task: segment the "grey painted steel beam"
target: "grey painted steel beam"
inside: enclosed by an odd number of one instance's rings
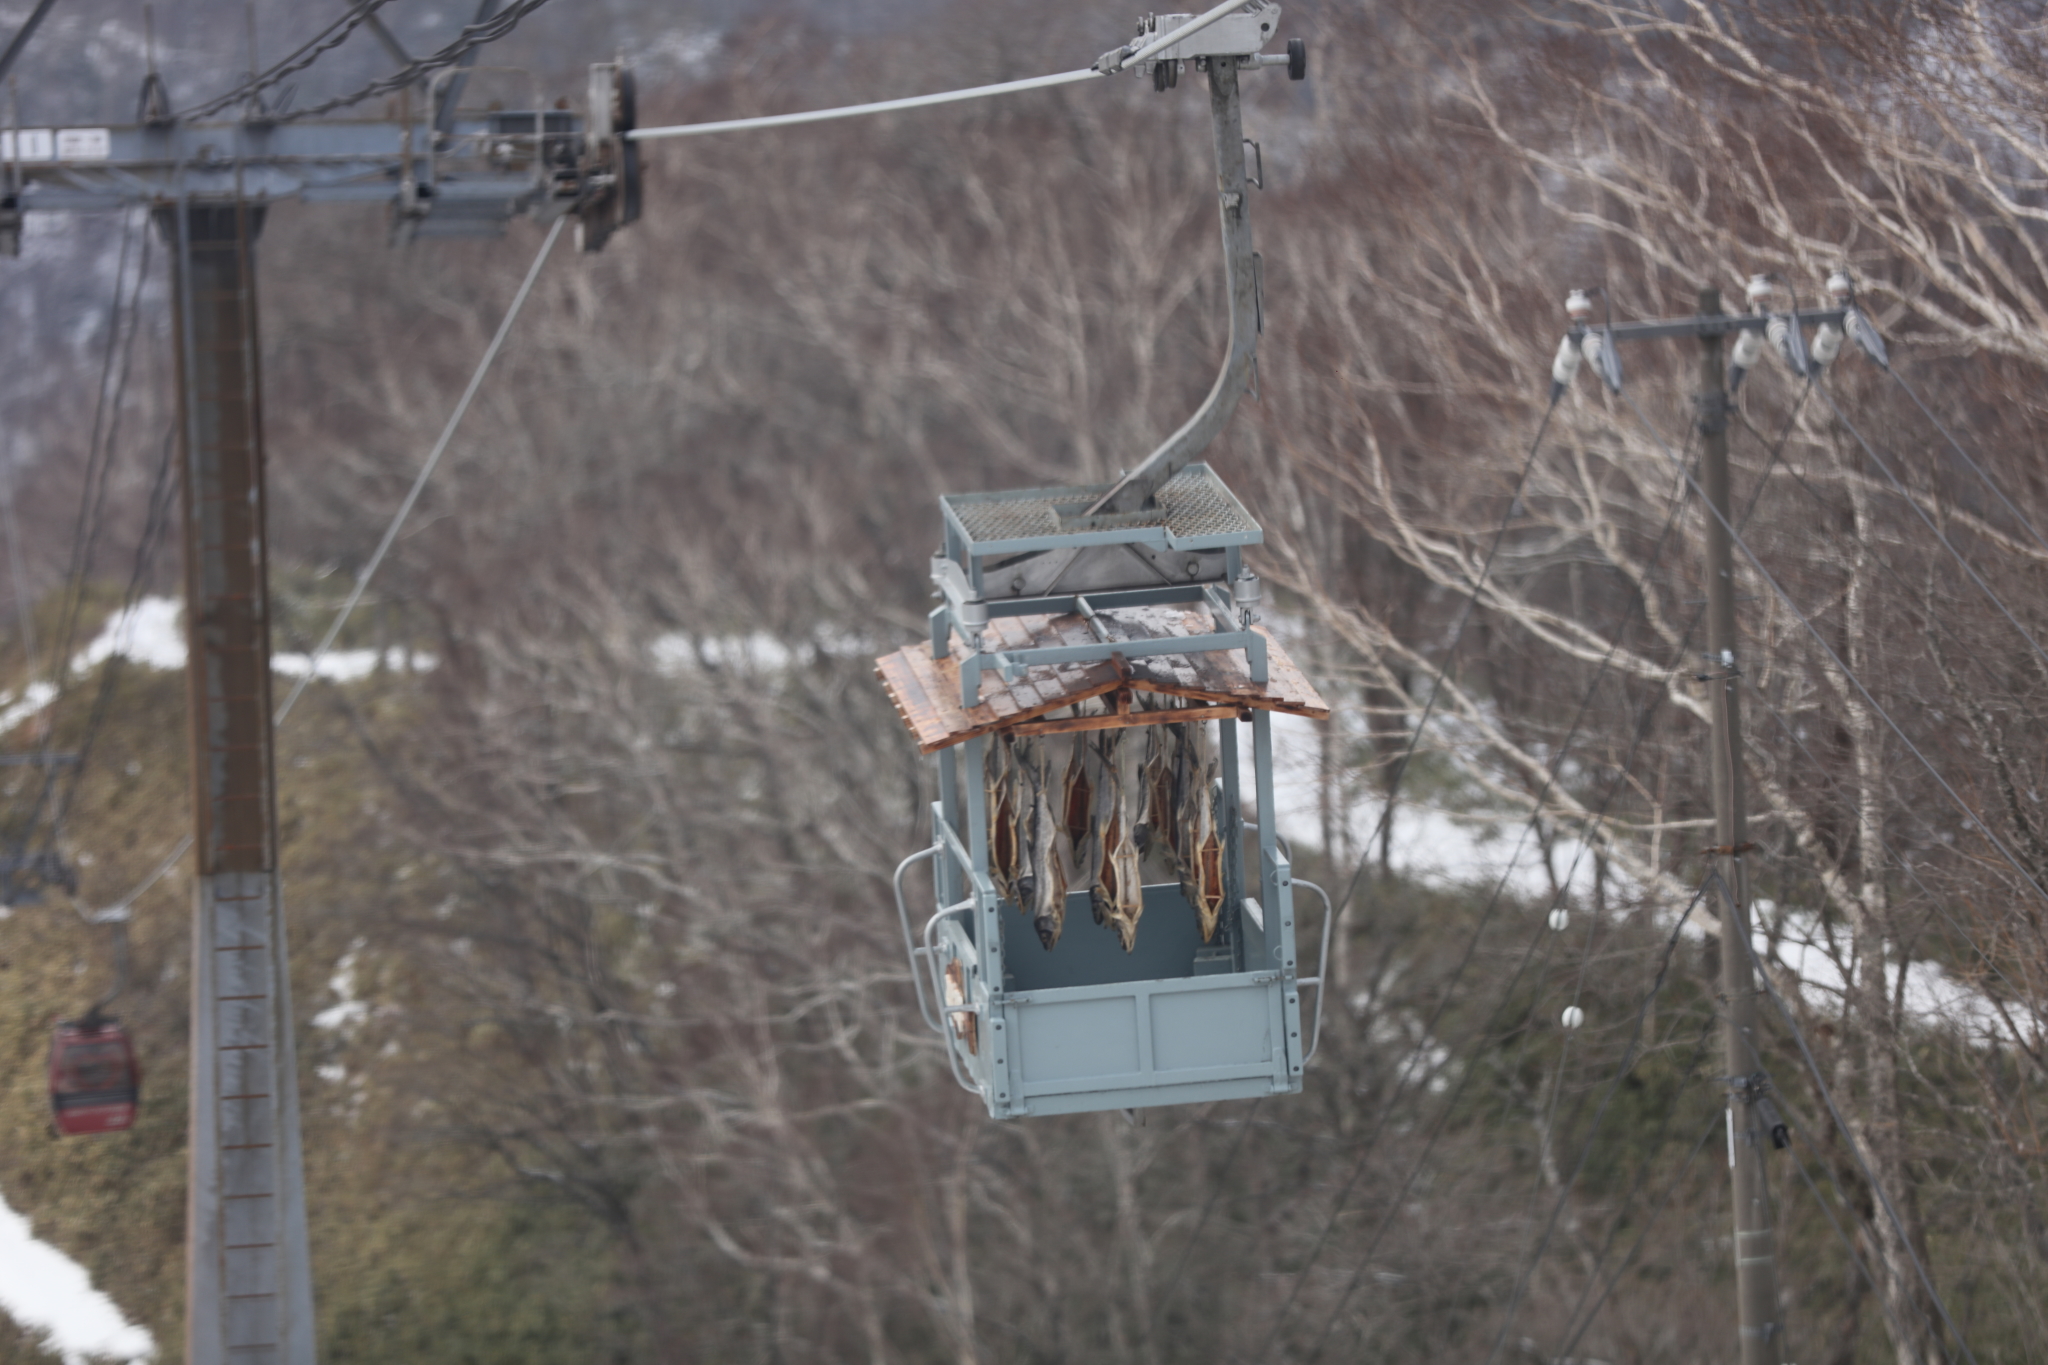
[[[1229,309],[1229,338],[1225,359],[1208,395],[1195,413],[1157,449],[1088,508],[1087,515],[1135,511],[1149,504],[1158,490],[1173,474],[1200,455],[1227,423],[1251,381],[1258,330],[1257,282],[1250,222],[1238,75],[1239,58],[1213,57],[1208,60],[1213,134],[1218,172],[1218,193]]]
[[[195,792],[195,881],[187,1251],[187,1360],[194,1365],[313,1365],[315,1344],[287,944],[279,900],[262,428],[253,250],[263,208],[179,205],[157,211],[156,222],[172,244],[179,391],[192,764]]]

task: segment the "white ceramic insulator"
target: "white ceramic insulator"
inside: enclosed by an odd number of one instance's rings
[[[1810,350],[1811,359],[1818,365],[1830,364],[1839,353],[1843,342],[1843,333],[1832,324],[1824,323],[1817,329]]]
[[[1766,333],[1771,343],[1785,361],[1797,371],[1798,365],[1792,349],[1790,325],[1786,319],[1780,316],[1772,316],[1766,324]]]
[[[1753,330],[1743,330],[1738,336],[1732,350],[1731,362],[1735,366],[1745,370],[1752,369],[1760,358],[1764,347],[1764,339],[1760,332]]]
[[[1561,1020],[1563,1027],[1568,1030],[1575,1030],[1583,1024],[1585,1016],[1583,1009],[1575,1004],[1567,1007],[1562,1013]]]
[[[1548,920],[1549,927],[1554,931],[1561,932],[1567,928],[1569,923],[1569,912],[1564,908],[1560,907],[1554,909],[1549,913]]]
[[[1552,375],[1554,383],[1562,387],[1570,387],[1582,362],[1582,357],[1573,337],[1568,335],[1562,340],[1553,364]]]

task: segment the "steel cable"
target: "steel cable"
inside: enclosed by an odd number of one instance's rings
[[[2043,550],[2048,550],[2048,541],[2005,492],[1965,450],[1914,389],[1897,370],[1885,364],[1883,369],[1902,389],[1942,436],[1951,448],[2029,533]]]
[[[1954,545],[1910,494],[1888,464],[1848,417],[1826,386],[1816,385],[1843,426],[1877,465],[1901,497],[1995,607],[2000,611],[2042,662],[2048,665],[2048,653],[2005,603]]]
[[[354,587],[275,716],[273,723],[281,725],[312,678],[390,549],[502,347],[566,221],[559,217],[552,225],[455,408],[404,499],[388,525],[371,559],[357,576]],[[131,905],[169,871],[192,845],[194,837],[188,834],[119,904]]]
[[[1660,693],[1643,712],[1633,739],[1614,782],[1609,788],[1600,806],[1586,823],[1585,828],[1588,832],[1600,821],[1604,819],[1607,810],[1625,782],[1635,751],[1647,736],[1649,727],[1665,698],[1665,694]],[[1796,420],[1799,404],[1803,404],[1804,392],[1795,406],[1778,441],[1774,444],[1768,461],[1743,515],[1743,524],[1747,524],[1749,517],[1753,514],[1758,503],[1764,486],[1777,463],[1785,442],[1789,437]],[[1319,1335],[1315,1350],[1310,1357],[1311,1361],[1319,1357],[1338,1316],[1361,1280],[1365,1264],[1365,1257],[1359,1263],[1344,1293],[1339,1299]],[[1620,642],[1621,633],[1633,618],[1633,613],[1642,606],[1642,598],[1639,592],[1632,597],[1629,616],[1625,618],[1612,643],[1599,671],[1595,675],[1593,687],[1597,688],[1598,683]],[[1678,491],[1681,496],[1676,498],[1665,528],[1666,536],[1683,505],[1686,480],[1682,478]],[[1700,611],[1695,612],[1681,639],[1680,652],[1682,656],[1693,632],[1697,627],[1704,610],[1703,605]],[[1359,1166],[1361,1170],[1365,1159],[1385,1128],[1385,1115],[1368,1141],[1365,1151],[1361,1153]],[[1505,876],[1496,885],[1484,918],[1489,918],[1505,887]],[[1560,765],[1576,733],[1578,722],[1575,718],[1572,729],[1560,749],[1557,761]],[[1525,950],[1522,962],[1510,984],[1510,993],[1515,984],[1519,982],[1521,971],[1526,967],[1528,958],[1534,947],[1533,941],[1529,950]],[[1594,688],[1590,688],[1581,703],[1581,717],[1592,700]],[[1387,1225],[1383,1223],[1369,1245],[1367,1255],[1369,1256],[1371,1248],[1376,1246]],[[1576,874],[1577,860],[1576,856],[1573,865],[1565,880],[1567,889],[1572,876]],[[1435,1141],[1433,1136],[1425,1148],[1424,1159],[1433,1147]],[[1364,869],[1362,863],[1351,885],[1355,886]],[[1273,1339],[1270,1335],[1262,1351],[1270,1350]],[[1410,1174],[1410,1182],[1420,1169],[1419,1163]],[[1580,841],[1580,857],[1585,849],[1583,836]],[[1658,554],[1661,554],[1663,539],[1660,535]],[[1554,764],[1551,776],[1553,781],[1557,768]],[[1530,1015],[1532,1019],[1535,1007],[1532,1001]],[[1313,1265],[1314,1256],[1313,1252],[1308,1264]],[[1522,837],[1526,839],[1527,831],[1526,825]],[[1337,1212],[1333,1211],[1332,1218],[1333,1223]],[[1315,1250],[1321,1250],[1321,1241]],[[1654,555],[1650,563],[1654,565],[1655,559]],[[1561,892],[1558,903],[1563,901]],[[1354,1183],[1357,1175],[1355,1170],[1353,1178]],[[1518,840],[1517,851],[1518,856],[1520,844]],[[1691,444],[1688,437],[1688,450]],[[1445,1117],[1448,1113],[1448,1106],[1445,1111]],[[1346,1192],[1350,1189],[1347,1183]]]
[[[1802,608],[1795,602],[1723,513],[1707,505],[1761,578],[1799,622],[1846,681],[1850,683],[1934,779],[1958,810],[1982,832],[1987,840],[2040,897],[2048,901],[2048,893],[2018,859],[2012,854],[1903,730],[1889,710],[1882,706],[1857,674],[1847,666]],[[1621,396],[1651,436],[1683,470],[1677,451],[1661,435],[1625,389]],[[1698,485],[1688,469],[1685,476],[1699,493]]]
[[[390,0],[356,0],[348,12],[325,27],[314,37],[262,73],[251,77],[235,88],[211,100],[177,113],[175,117],[183,122],[207,117],[240,102],[251,100],[284,79],[311,66],[327,53],[340,45]]]

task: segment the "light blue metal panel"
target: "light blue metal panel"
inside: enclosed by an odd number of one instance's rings
[[[993,1117],[1046,1117],[1065,1114],[1197,1104],[1239,1099],[1252,1099],[1280,1092],[1264,1072],[1252,1076],[1199,1082],[1156,1085],[1123,1091],[1080,1092],[1035,1096],[1008,1113],[993,1113]],[[1299,1092],[1300,1086],[1295,1084],[1287,1092]]]
[[[1080,999],[1011,1010],[1010,1017],[1016,1021],[1021,1083],[1027,1096],[1035,1091],[1071,1088],[1075,1082],[1102,1076],[1131,1077],[1144,1071],[1138,1032],[1140,998],[1133,994],[1122,993],[1104,998]]]
[[[1203,991],[1158,993],[1149,997],[1154,1071],[1185,1071],[1214,1066],[1268,1063],[1272,1055],[1273,1037],[1269,1005],[1274,993],[1260,986]]]
[[[1144,886],[1144,910],[1134,948],[1126,953],[1114,929],[1093,922],[1087,890],[1068,893],[1064,929],[1056,947],[1045,950],[1027,919],[1007,904],[1000,918],[1007,949],[1004,989],[1021,991],[1191,977],[1195,953],[1201,942],[1197,915],[1174,882]]]

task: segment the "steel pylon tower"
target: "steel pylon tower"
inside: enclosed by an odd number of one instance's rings
[[[0,132],[0,255],[18,255],[25,213],[147,207],[172,259],[194,819],[193,991],[191,1009],[186,1360],[192,1365],[314,1365],[316,1340],[287,943],[279,886],[262,395],[254,246],[272,200],[390,203],[394,238],[498,235],[512,216],[575,217],[586,250],[638,216],[637,160],[623,138],[634,126],[631,77],[618,62],[592,67],[590,117],[544,108],[464,112],[451,94],[398,121],[184,123],[164,116],[130,127],[8,128]]]

